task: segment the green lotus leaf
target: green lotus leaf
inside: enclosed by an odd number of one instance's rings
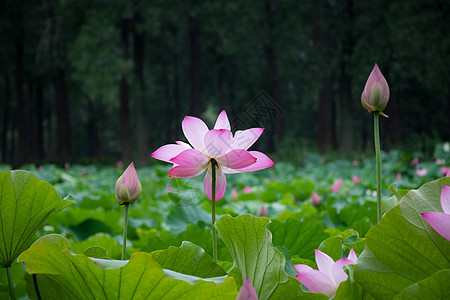
[[[46,182],[38,179],[33,173],[26,171],[20,170],[16,171],[0,172],[0,230],[2,238],[0,245],[0,267],[8,267],[30,243],[39,227],[51,216],[76,202],[68,200],[63,200],[52,185]]]
[[[19,262],[24,262],[29,274],[38,274],[37,279],[42,299],[157,299],[235,299],[237,294],[235,282],[231,277],[224,276],[220,278],[209,278],[205,279],[175,272],[164,270],[153,258],[151,254],[143,252],[134,253],[129,261],[123,261],[100,259],[92,259],[82,254],[73,255],[69,249],[69,242],[60,235],[52,234],[40,238],[27,250],[20,255]]]
[[[266,227],[270,221],[267,217],[255,217],[249,214],[245,214],[237,217],[232,217],[229,215],[222,216],[215,225],[215,227],[234,259],[242,279],[249,278],[260,300],[269,299],[327,299],[326,295],[304,292],[301,288],[301,284],[296,278],[289,276],[284,272],[285,264],[285,259],[283,255],[272,246],[272,234]]]
[[[450,186],[450,178],[442,178],[423,185],[417,190],[410,190],[406,195],[402,197],[398,205],[385,214],[380,223],[372,228],[366,236],[366,246],[355,267],[354,279],[377,299],[392,299],[401,293],[405,294],[409,290],[421,288],[421,294],[425,293],[425,287],[433,283],[437,287],[436,280],[432,280],[441,270],[450,269],[450,242],[438,234],[423,218],[420,213],[430,211],[442,211],[440,200],[440,196],[443,185]],[[428,297],[421,297],[421,299],[434,299],[433,294],[429,294]]]

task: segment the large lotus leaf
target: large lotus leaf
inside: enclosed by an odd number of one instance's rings
[[[420,213],[428,211],[442,211],[440,200],[442,185],[450,185],[450,178],[442,178],[435,181],[425,184],[419,190],[411,190],[400,200],[399,205],[390,210],[382,219],[380,223],[372,228],[367,235],[365,250],[358,259],[354,276],[355,280],[377,299],[391,299],[408,287],[412,289],[416,284],[423,286],[420,282],[425,282],[427,286],[433,285],[431,289],[439,289],[439,285],[436,280],[432,280],[438,272],[450,268],[450,242],[434,231],[422,217]]]
[[[157,261],[163,268],[185,274],[203,278],[217,277],[226,275],[226,272],[218,265],[213,261],[212,257],[205,252],[202,248],[188,241],[184,241],[180,247],[169,247],[168,249],[155,251],[151,253],[155,261]]]
[[[269,299],[297,299],[301,298],[314,299],[327,299],[327,297],[321,294],[308,293],[302,291],[300,282],[296,279],[287,275],[284,271],[285,263],[285,259],[283,255],[272,246],[272,234],[266,227],[270,221],[267,217],[255,217],[249,214],[245,214],[237,217],[232,217],[229,215],[225,215],[220,218],[215,226],[219,234],[233,257],[242,278],[246,278],[248,276],[260,300]]]
[[[0,267],[4,267],[9,266],[30,243],[35,233],[38,229],[49,217],[76,202],[61,199],[60,195],[56,192],[55,188],[48,183],[40,180],[31,172],[19,170],[19,171],[0,172],[0,231],[2,238],[2,242],[0,242]]]
[[[317,249],[321,242],[330,236],[324,232],[323,224],[319,221],[310,217],[304,217],[300,220],[292,219],[287,219],[286,221],[282,222],[275,220],[267,227],[273,233],[273,246],[281,246],[289,250],[292,256],[309,259],[314,259],[314,249]]]
[[[415,299],[419,300],[428,299],[450,299],[450,290],[449,286],[450,280],[450,269],[446,269],[437,272],[423,280],[416,283],[407,287],[394,298],[396,300],[401,300],[406,299],[410,300]]]
[[[62,236],[54,234],[45,236],[39,239],[27,250],[20,255],[19,262],[24,262],[28,272],[32,274],[37,274],[38,283],[42,299],[192,299],[235,299],[237,294],[236,285],[232,278],[226,277],[221,280],[222,284],[216,284],[217,280],[213,279],[204,279],[170,271],[166,274],[162,267],[153,258],[151,254],[142,252],[134,253],[129,261],[122,261],[98,259],[91,259],[81,254],[73,255],[69,249],[69,242]]]

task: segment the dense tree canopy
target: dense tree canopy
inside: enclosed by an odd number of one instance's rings
[[[1,71],[0,88],[0,161],[17,165],[34,161],[89,157],[112,157],[146,163],[150,152],[160,145],[181,138],[181,119],[189,114],[213,120],[221,109],[226,109],[236,129],[259,126],[268,128],[258,147],[270,152],[277,151],[293,152],[307,149],[351,151],[371,149],[371,118],[359,102],[366,79],[376,61],[390,85],[391,97],[386,112],[391,118],[382,120],[384,148],[402,145],[423,151],[437,141],[450,140],[450,97],[448,72],[450,57],[449,21],[450,5],[447,1],[404,0],[388,1],[316,1],[275,0],[221,1],[175,0],[139,1],[109,0],[85,1],[65,0],[17,1],[7,0],[1,5],[0,14],[1,41],[0,56]]]

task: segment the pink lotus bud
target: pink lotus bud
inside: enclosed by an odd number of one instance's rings
[[[173,190],[172,186],[168,185],[166,189],[168,193],[172,193],[173,191]]]
[[[234,187],[231,191],[231,199],[233,200],[237,200],[238,196],[238,193],[236,189]]]
[[[336,183],[335,183],[331,186],[330,190],[331,188],[331,191],[336,192],[338,192],[340,189],[340,185]]]
[[[402,175],[399,171],[396,175],[396,179],[399,180],[403,179],[402,178]]]
[[[65,168],[66,169],[70,169],[71,166],[70,163],[66,162],[64,166]]]
[[[246,277],[240,289],[237,297],[236,300],[258,300],[258,297],[254,288],[248,277]]]
[[[120,169],[123,168],[123,162],[121,161],[117,161],[116,163],[116,167]]]
[[[450,167],[441,167],[440,170],[441,174],[446,175],[449,171],[450,173]]]
[[[362,106],[370,112],[377,112],[386,117],[382,112],[387,105],[389,99],[390,93],[388,84],[378,67],[376,63],[365,85],[364,91],[361,96],[361,100]]]
[[[340,186],[344,184],[344,182],[342,178],[338,178],[336,182],[334,183]]]
[[[267,210],[264,205],[261,205],[260,209],[258,213],[259,218],[260,217],[264,217],[268,216],[268,214]]]
[[[360,178],[359,177],[355,175],[356,176],[353,176],[352,180],[354,184],[358,184],[360,182]]]
[[[352,164],[355,168],[358,164],[358,161],[357,160],[353,160]]]
[[[416,170],[416,175],[420,177],[423,177],[427,175],[427,169],[425,168],[421,169]]]
[[[414,165],[418,165],[419,164],[419,160],[416,156],[412,161],[413,166]]]
[[[137,200],[141,193],[142,187],[141,183],[138,178],[133,162],[132,162],[125,171],[118,179],[116,183],[115,189],[116,193],[116,198],[120,205],[127,203],[133,204]]]
[[[311,197],[312,205],[316,207],[320,205],[321,198],[317,193],[313,191],[311,194]]]
[[[251,192],[252,190],[250,186],[245,186],[243,190],[244,193],[247,194]]]

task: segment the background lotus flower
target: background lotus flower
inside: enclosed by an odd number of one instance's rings
[[[203,184],[205,192],[209,199],[213,200],[212,191],[212,175],[213,159],[215,162],[216,181],[214,198],[216,202],[223,197],[226,187],[226,179],[225,174],[255,171],[267,168],[274,165],[273,161],[263,153],[256,151],[247,151],[248,148],[253,145],[265,129],[261,128],[254,128],[237,132],[233,135],[230,130],[230,124],[226,112],[222,110],[217,119],[213,130],[209,130],[204,122],[196,117],[186,116],[182,123],[182,129],[189,143],[177,141],[176,144],[169,144],[161,147],[151,154],[153,158],[168,162],[173,163],[173,168],[168,171],[169,177],[195,177],[207,170],[204,179]]]
[[[441,174],[446,175],[449,171],[450,173],[450,167],[441,167],[440,170]]]
[[[247,276],[244,281],[240,289],[237,297],[236,300],[258,300],[258,297],[251,282]]]
[[[252,189],[250,186],[245,186],[243,190],[244,193],[246,194],[251,193]]]
[[[361,100],[362,106],[370,112],[377,112],[386,117],[382,112],[387,105],[389,99],[390,93],[388,84],[386,80],[382,74],[377,64],[376,63],[365,85],[363,92],[361,96]]]
[[[259,210],[258,215],[260,217],[264,217],[268,216],[268,212],[265,206],[263,205],[262,204]]]
[[[422,216],[435,231],[445,238],[450,241],[450,186],[443,186],[441,192],[440,201],[441,199],[441,205],[444,212],[427,212],[421,213]]]
[[[313,191],[311,194],[311,199],[313,206],[319,206],[321,199],[321,198],[317,193]]]
[[[127,203],[133,204],[137,200],[140,195],[142,191],[142,186],[138,178],[133,162],[132,162],[118,179],[116,183],[115,189],[116,193],[116,198],[120,205]]]
[[[402,180],[402,175],[399,171],[396,175],[396,179],[398,180]]]
[[[414,165],[418,165],[419,163],[419,159],[416,157],[415,156],[413,160],[412,161],[413,166]]]
[[[355,175],[354,177],[353,175],[352,181],[354,184],[358,184],[360,182],[360,178],[359,177]]]
[[[331,297],[336,293],[338,287],[341,282],[347,280],[348,276],[343,270],[342,267],[349,264],[356,264],[357,260],[356,254],[352,248],[349,254],[348,258],[343,258],[335,262],[334,262],[332,258],[319,250],[315,250],[316,262],[319,270],[315,270],[308,266],[303,264],[296,265],[292,266],[299,272],[296,277],[301,283],[307,287],[308,292],[317,293],[321,293]]]
[[[417,169],[415,172],[417,176],[422,177],[426,176],[428,172],[426,168],[422,168],[424,169]]]

